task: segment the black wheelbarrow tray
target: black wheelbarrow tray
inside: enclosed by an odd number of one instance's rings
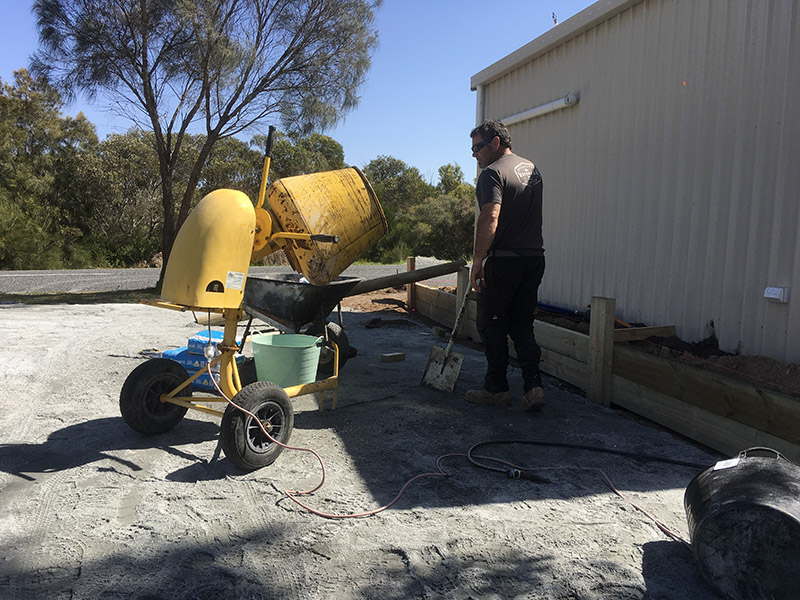
[[[308,284],[297,272],[263,277],[249,277],[245,285],[243,307],[246,312],[263,320],[271,320],[299,332],[301,327],[309,323],[318,323],[324,320],[327,316],[356,285],[363,280],[352,277],[338,277],[328,284],[319,286]]]
[[[273,275],[268,277],[251,277],[246,281],[243,303],[243,311],[266,322],[272,322],[298,334],[303,326],[309,325],[303,332],[307,335],[324,338],[325,342],[320,352],[319,374],[328,377],[334,374],[333,364],[336,359],[340,370],[348,360],[357,354],[357,350],[350,345],[341,325],[333,322],[326,322],[327,317],[333,310],[362,280],[354,277],[338,277],[327,285],[317,286],[307,283],[300,274],[293,273]]]

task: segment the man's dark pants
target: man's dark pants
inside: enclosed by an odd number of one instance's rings
[[[484,347],[488,365],[483,388],[492,393],[508,391],[507,370],[509,358],[507,336],[511,337],[522,372],[524,392],[542,385],[539,367],[541,352],[535,338],[533,329],[534,315],[538,300],[538,290],[545,268],[544,256],[528,257],[489,257],[484,266],[484,282],[477,296],[477,307],[476,324]]]

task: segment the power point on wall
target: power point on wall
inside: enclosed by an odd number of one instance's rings
[[[767,287],[764,292],[764,297],[775,302],[782,303],[787,303],[789,300],[789,287]]]

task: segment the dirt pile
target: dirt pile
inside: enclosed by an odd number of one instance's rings
[[[628,342],[629,347],[667,359],[698,368],[705,369],[759,388],[765,389],[800,398],[800,364],[796,363],[787,364],[768,357],[730,354],[719,350],[716,340],[712,337],[695,343],[686,342],[674,336],[665,338],[654,337],[638,342]],[[589,322],[585,319],[562,316],[543,311],[537,311],[537,319],[568,329],[589,334]],[[625,327],[619,323],[615,326],[620,329]]]

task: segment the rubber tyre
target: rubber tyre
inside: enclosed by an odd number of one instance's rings
[[[282,446],[270,440],[261,430],[252,417],[229,404],[224,413],[221,424],[220,439],[222,450],[230,462],[243,471],[253,471],[272,464],[283,450]],[[294,414],[290,399],[283,389],[274,383],[258,381],[244,387],[233,399],[234,403],[255,415],[263,423],[269,423],[271,427],[270,435],[281,444],[287,444],[293,429]]]
[[[341,371],[348,359],[356,354],[355,349],[351,348],[347,336],[338,324],[331,322],[327,322],[324,326],[327,331],[327,340],[334,342],[339,347],[339,370]],[[333,360],[334,354],[333,349],[322,346],[320,353],[320,359],[318,369],[318,373],[327,377],[332,376],[334,371],[333,366]],[[325,337],[322,324],[316,323],[310,326],[306,332],[307,335],[318,336]]]
[[[178,424],[187,412],[187,408],[173,404],[161,402],[161,395],[169,393],[189,378],[185,368],[173,360],[162,358],[155,358],[142,363],[131,372],[123,385],[120,395],[120,409],[123,419],[133,430],[146,435],[160,434],[170,430]],[[184,396],[191,396],[191,386],[180,392]]]

